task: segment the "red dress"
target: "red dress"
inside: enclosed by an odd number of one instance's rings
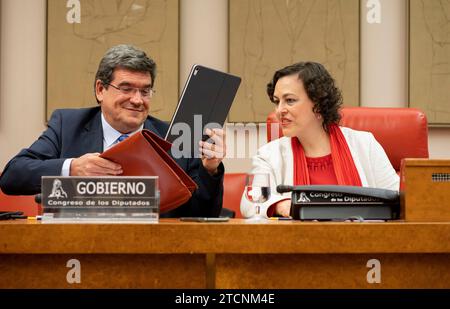
[[[334,169],[331,154],[321,157],[312,158],[306,157],[306,159],[309,175],[311,185],[337,185],[338,183],[336,175]]]
[[[306,161],[311,185],[337,185],[338,183],[335,171],[334,170],[331,154],[328,155],[314,158],[306,157]],[[275,203],[268,208],[267,212],[268,218],[275,215]]]

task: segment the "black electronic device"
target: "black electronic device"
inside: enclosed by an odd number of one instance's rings
[[[184,154],[190,153],[197,157],[199,156],[198,149],[198,142],[210,138],[203,133],[206,128],[222,128],[227,116],[241,81],[240,77],[199,65],[194,65],[191,70],[181,95],[175,112],[169,125],[165,138],[169,142],[173,143],[175,147],[180,147]]]
[[[277,188],[277,193],[292,192],[290,215],[294,220],[346,220],[354,218],[360,218],[364,220],[393,220],[399,218],[400,208],[400,200],[398,191],[376,188],[350,186],[325,185],[291,186],[279,185]]]
[[[27,217],[28,216],[24,216],[22,211],[0,211],[0,220],[18,219],[26,219]]]

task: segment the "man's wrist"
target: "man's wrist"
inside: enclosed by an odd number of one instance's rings
[[[224,168],[222,162],[213,168],[210,166],[204,166],[206,165],[202,164],[202,169],[210,176],[216,178],[220,176],[220,175],[224,173]]]

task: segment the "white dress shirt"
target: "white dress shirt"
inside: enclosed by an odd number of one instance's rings
[[[112,127],[106,120],[102,112],[101,117],[103,136],[103,151],[104,151],[110,148],[118,142],[118,138],[123,134]],[[61,172],[61,176],[70,176],[70,166],[73,158],[69,158],[64,161]],[[142,130],[144,125],[143,124],[135,131],[130,133],[125,133],[130,136]]]

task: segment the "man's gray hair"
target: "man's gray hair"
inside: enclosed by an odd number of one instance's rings
[[[107,89],[109,83],[113,80],[113,73],[116,68],[124,68],[133,71],[150,73],[151,79],[151,88],[154,84],[156,75],[156,65],[154,61],[147,56],[145,52],[131,45],[116,45],[107,51],[101,60],[97,71],[94,83],[94,94],[95,92],[95,85],[97,80],[100,80]]]

